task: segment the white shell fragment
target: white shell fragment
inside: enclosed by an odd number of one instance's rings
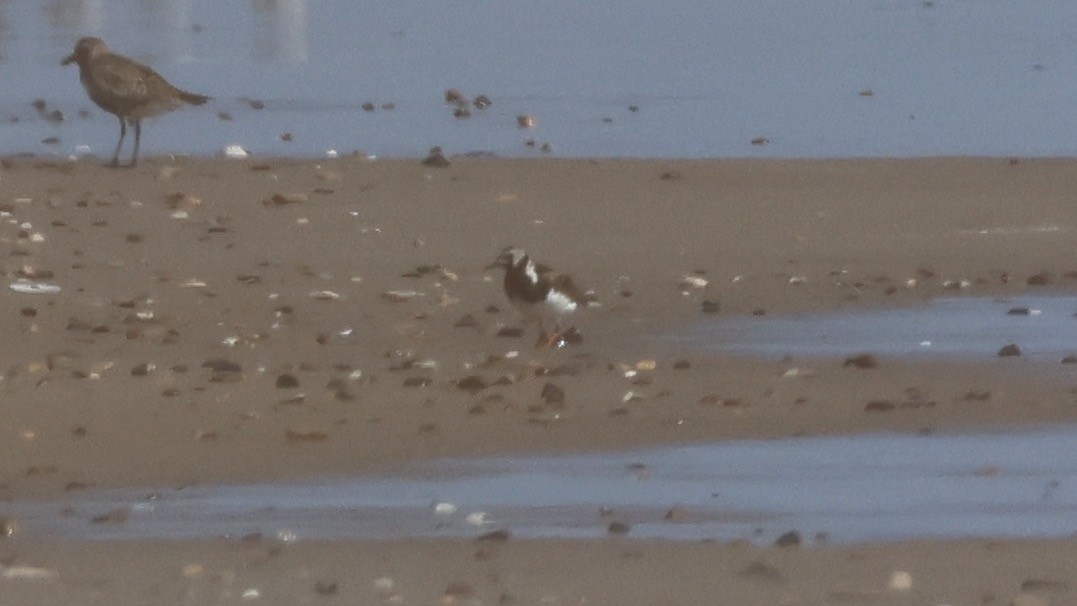
[[[341,298],[341,295],[333,291],[329,290],[323,290],[319,291],[314,291],[309,293],[309,297],[316,300],[335,300]]]
[[[442,516],[448,516],[454,514],[458,509],[455,504],[448,502],[439,502],[434,505],[434,514]]]
[[[250,152],[238,144],[230,144],[225,147],[222,153],[224,157],[231,159],[244,159],[250,156]]]
[[[19,280],[9,285],[9,288],[13,291],[25,294],[58,294],[61,290],[60,286],[53,284],[42,282],[34,282],[27,280]]]
[[[382,298],[392,302],[402,302],[410,300],[423,295],[424,293],[412,290],[390,290],[392,291],[387,291],[382,294]]]
[[[785,371],[780,377],[784,379],[803,378],[811,378],[817,376],[814,371],[797,367],[793,367]]]
[[[681,278],[680,284],[682,287],[689,288],[687,287],[702,289],[706,287],[708,283],[706,279],[699,276],[691,275],[686,275]]]
[[[488,514],[484,512],[472,512],[467,515],[465,519],[467,523],[473,526],[482,526],[488,523]]]
[[[28,566],[14,566],[3,568],[2,577],[8,579],[28,579],[32,580],[39,579],[49,579],[57,576],[57,572],[53,570],[45,568]]]

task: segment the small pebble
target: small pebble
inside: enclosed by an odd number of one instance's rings
[[[1019,357],[1023,354],[1019,346],[1015,344],[1008,344],[1000,349],[997,353],[998,357]]]
[[[795,531],[791,531],[779,536],[775,543],[775,546],[780,547],[795,547],[801,544],[800,534]]]

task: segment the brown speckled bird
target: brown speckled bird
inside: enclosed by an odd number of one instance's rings
[[[118,161],[128,122],[134,126],[135,140],[130,166],[136,166],[138,159],[142,119],[176,109],[182,104],[202,105],[211,98],[177,89],[151,68],[124,56],[112,53],[104,41],[94,37],[84,37],[77,41],[73,53],[62,60],[63,65],[77,63],[80,70],[80,79],[90,99],[102,109],[118,117],[121,127],[120,137],[110,166],[118,166]]]

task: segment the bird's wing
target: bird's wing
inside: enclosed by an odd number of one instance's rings
[[[160,92],[171,89],[171,85],[161,76],[150,68],[121,56],[107,55],[95,59],[92,66],[91,75],[97,85],[95,88],[100,95],[109,97],[113,102],[135,106],[152,101]]]

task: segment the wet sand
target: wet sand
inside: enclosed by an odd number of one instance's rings
[[[939,159],[819,161],[458,160],[443,170],[413,161],[157,160],[130,170],[109,170],[89,161],[73,163],[12,159],[0,167],[0,235],[9,252],[1,265],[10,283],[25,278],[61,287],[59,295],[9,292],[0,301],[0,328],[10,344],[0,352],[4,420],[0,427],[0,498],[56,498],[88,486],[168,486],[381,471],[429,457],[613,449],[728,438],[872,431],[925,431],[1077,421],[1072,366],[1009,357],[959,362],[920,362],[879,356],[873,369],[844,365],[845,359],[724,357],[678,349],[659,337],[728,315],[913,305],[938,296],[1072,293],[1077,284],[1071,239],[1077,226],[1077,174],[1072,160]],[[735,572],[759,557],[793,558],[781,572],[828,565],[803,593],[794,582],[744,595],[744,603],[768,603],[790,590],[795,603],[827,603],[829,592],[885,590],[887,570],[860,584],[859,547],[754,552],[748,547],[510,540],[492,560],[475,557],[476,545],[444,542],[363,545],[183,543],[78,546],[79,551],[17,535],[2,545],[12,562],[64,570],[52,581],[4,580],[20,591],[96,591],[123,604],[156,587],[167,599],[184,600],[182,561],[236,568],[301,595],[311,595],[320,569],[359,600],[380,573],[364,558],[361,571],[341,568],[341,552],[366,553],[424,577],[405,603],[439,602],[446,583],[467,580],[486,603],[497,602],[499,561],[538,598],[548,594],[597,604],[647,577],[618,571],[632,561],[683,603],[738,589]],[[897,568],[917,565],[975,597],[994,592],[1004,604],[1027,576],[1076,577],[1072,541],[916,544],[864,548]],[[593,290],[601,304],[572,318],[584,342],[555,351],[536,351],[534,326],[519,337],[497,336],[502,327],[520,327],[520,318],[504,299],[498,273],[484,268],[506,244],[521,246]],[[114,580],[95,578],[93,553],[108,552]],[[1014,574],[977,576],[968,571],[998,569],[997,556]],[[564,391],[562,402],[541,397],[548,382]],[[1024,550],[1065,570],[1029,565]],[[680,572],[699,583],[661,583]],[[220,578],[207,571],[207,586],[223,592]],[[887,604],[886,593],[852,598]],[[703,313],[704,301],[720,304],[718,314]],[[707,575],[723,562],[728,575]]]
[[[274,603],[278,604],[666,604],[1073,604],[1077,598],[1074,580],[1077,541],[1003,542],[985,540],[847,547],[793,548],[760,548],[742,544],[681,544],[611,539],[604,541],[510,541],[502,543],[442,541],[378,543],[309,542],[287,545],[254,541],[215,541],[191,543],[87,543],[72,549],[65,544],[35,543],[19,546],[20,562],[0,582],[9,603],[160,604]],[[33,570],[44,563],[50,572]]]

